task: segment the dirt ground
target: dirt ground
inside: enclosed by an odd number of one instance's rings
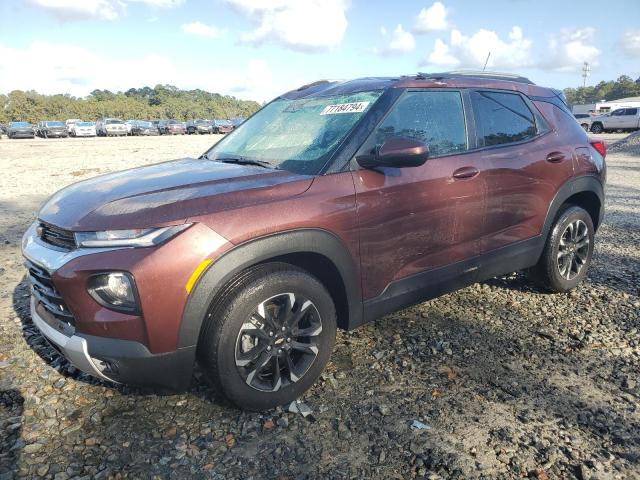
[[[77,478],[211,478],[215,479],[390,478],[523,478],[640,479],[640,154],[637,147],[609,154],[606,214],[587,281],[569,295],[548,295],[531,287],[519,273],[485,282],[388,316],[348,334],[340,333],[328,371],[303,398],[314,414],[307,418],[278,409],[258,414],[238,411],[221,400],[197,377],[189,393],[170,395],[103,383],[78,372],[48,346],[31,323],[28,312],[28,293],[19,248],[22,233],[34,218],[41,202],[62,186],[102,173],[202,153],[217,136],[183,136],[175,137],[32,140],[0,140],[0,432],[0,480],[41,477],[58,480]],[[600,136],[612,143],[626,135],[611,134]]]

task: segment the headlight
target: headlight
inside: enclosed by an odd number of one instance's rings
[[[87,289],[90,295],[100,304],[108,308],[129,313],[139,313],[139,309],[134,281],[132,276],[128,273],[124,272],[110,272],[93,275],[88,279]]]
[[[156,228],[120,230],[115,230],[95,232],[75,232],[75,238],[76,244],[80,247],[146,247],[158,245],[188,228],[191,224],[180,225]]]

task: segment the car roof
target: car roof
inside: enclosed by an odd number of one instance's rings
[[[293,99],[351,94],[364,91],[381,90],[396,88],[486,88],[518,91],[527,95],[547,97],[557,96],[560,92],[553,89],[535,85],[532,81],[525,77],[505,73],[493,72],[459,71],[461,72],[423,73],[393,77],[367,77],[344,81],[335,81],[323,80],[304,85],[297,89],[283,94],[278,98]]]

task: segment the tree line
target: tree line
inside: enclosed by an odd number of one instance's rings
[[[158,85],[153,88],[147,87],[130,89],[125,92],[114,93],[108,90],[95,90],[84,99],[64,94],[45,95],[32,91],[15,90],[6,95],[0,94],[0,124],[12,121],[28,121],[32,123],[44,120],[63,120],[74,118],[92,121],[102,117],[114,117],[124,119],[168,119],[187,120],[200,118],[209,119],[225,119],[249,116],[260,108],[260,104],[255,101],[240,100],[232,96],[222,95],[201,90],[182,90],[170,85]]]
[[[590,104],[606,100],[614,100],[629,97],[640,96],[640,77],[634,81],[632,78],[626,75],[622,75],[616,81],[602,81],[594,86],[590,86],[564,89],[564,93],[570,106],[582,104]]]

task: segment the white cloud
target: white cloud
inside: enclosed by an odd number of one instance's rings
[[[347,0],[225,0],[233,7],[252,21],[256,26],[255,30],[241,34],[241,41],[245,43],[259,44],[269,42],[275,42],[295,50],[310,51],[328,49],[337,47],[341,42],[347,27],[346,11],[347,7]]]
[[[198,21],[190,23],[181,25],[181,30],[185,33],[198,36],[215,39],[215,38],[219,38],[225,35],[227,31],[226,29],[221,29],[212,25],[207,25]]]
[[[622,49],[629,57],[634,58],[640,58],[640,30],[629,30],[624,33],[619,43]]]
[[[123,1],[115,0],[30,0],[31,4],[44,10],[49,12],[61,20],[83,20],[88,19],[117,20],[124,12],[126,6]]]
[[[481,69],[487,59],[487,55],[491,52],[487,68],[494,69],[512,69],[532,66],[531,41],[525,37],[520,27],[514,26],[509,33],[507,40],[502,40],[496,32],[482,29],[470,36],[466,36],[458,30],[452,30],[449,43],[440,39],[436,40],[434,48],[429,54],[423,64],[428,65],[477,69]]]
[[[428,56],[426,64],[449,67],[457,67],[460,62],[457,58],[450,53],[449,46],[445,42],[440,39],[436,39],[433,50]]]
[[[436,1],[428,8],[424,8],[419,12],[414,31],[418,33],[423,33],[437,31],[447,30],[449,26],[447,18],[448,10],[443,3]]]
[[[185,89],[200,88],[208,91],[261,101],[269,100],[289,89],[296,88],[308,79],[289,79],[284,73],[275,75],[263,59],[250,59],[243,68],[212,67],[207,64],[189,67],[179,66],[163,55],[151,55],[127,58],[120,55],[109,57],[96,54],[79,45],[36,41],[26,48],[13,48],[0,44],[0,92],[6,93],[12,90],[34,90],[45,94],[66,93],[76,96],[85,96],[95,89],[107,89],[113,91],[124,91],[132,87],[153,86],[160,84],[170,84]],[[42,52],[64,52],[64,55],[49,55]]]
[[[414,37],[411,33],[404,30],[401,24],[398,24],[394,31],[392,32],[390,41],[388,45],[382,49],[374,48],[373,53],[384,55],[395,54],[400,54],[410,52],[415,49],[415,41]],[[387,30],[382,26],[380,32],[383,36],[387,36]]]
[[[174,8],[182,5],[186,0],[124,0],[130,3],[141,3],[145,4],[150,7],[159,8]]]
[[[538,62],[540,68],[562,72],[578,72],[582,67],[584,62],[588,62],[593,66],[597,66],[599,57],[601,52],[595,45],[595,29],[591,28],[584,28],[580,29],[562,29],[559,33],[551,35],[549,39],[548,50]]]
[[[133,3],[140,3],[153,8],[173,8],[181,5],[186,0],[27,0],[31,5],[48,12],[55,16],[61,20],[86,20],[93,19],[114,21],[121,17],[126,13],[127,5]]]

